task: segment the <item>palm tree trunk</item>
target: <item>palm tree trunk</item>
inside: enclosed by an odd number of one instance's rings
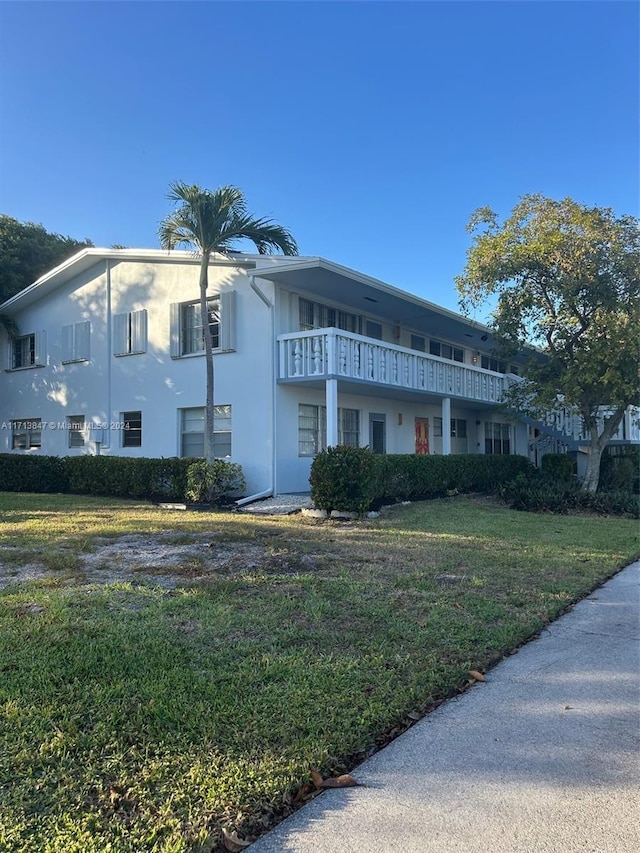
[[[214,367],[211,331],[209,325],[207,303],[209,252],[203,251],[201,259],[199,283],[200,291],[200,304],[203,327],[204,345],[206,369],[206,392],[205,415],[204,450],[204,459],[210,462],[214,460]]]

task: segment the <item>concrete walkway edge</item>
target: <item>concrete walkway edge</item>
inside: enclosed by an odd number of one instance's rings
[[[447,702],[352,772],[363,787],[326,791],[249,847],[252,853],[468,853],[630,853],[640,849],[639,813],[640,769],[640,561],[628,566],[542,632],[541,636],[489,671],[486,682]]]

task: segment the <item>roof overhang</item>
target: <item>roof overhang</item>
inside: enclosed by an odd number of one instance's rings
[[[161,262],[180,262],[192,265],[199,263],[199,259],[196,253],[186,250],[136,249],[110,249],[91,247],[82,250],[42,276],[29,286],[0,305],[0,312],[11,314],[32,304],[67,281],[102,262],[111,261],[115,263],[128,261],[156,263]],[[226,256],[218,255],[212,256],[211,263],[218,265],[227,264],[231,266],[253,268],[259,256],[239,254]]]
[[[411,329],[428,337],[438,335],[445,339],[464,346],[486,349],[491,348],[493,344],[490,328],[425,300],[356,271],[319,257],[314,257],[263,267],[258,263],[251,275],[280,284],[288,289],[319,299],[340,303],[355,313],[381,318],[392,324]]]

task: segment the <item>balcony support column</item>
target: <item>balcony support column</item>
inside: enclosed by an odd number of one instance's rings
[[[442,399],[442,451],[443,455],[451,455],[451,400],[448,396]]]
[[[327,379],[325,383],[326,399],[326,437],[327,447],[338,446],[338,379]]]

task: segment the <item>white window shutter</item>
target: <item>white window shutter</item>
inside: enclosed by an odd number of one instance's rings
[[[182,356],[181,347],[181,326],[180,319],[181,315],[180,308],[180,303],[170,303],[170,355],[173,359]]]
[[[66,325],[62,327],[62,362],[68,362],[73,361],[75,357],[74,348],[74,327],[72,323],[71,325]]]
[[[35,333],[35,365],[42,366],[46,365],[46,335],[45,330]]]
[[[128,354],[128,314],[117,314],[113,316],[113,336],[114,354],[115,356]]]
[[[142,353],[146,352],[147,344],[147,311],[145,309],[131,312],[131,353]]]
[[[78,360],[90,360],[90,330],[91,326],[90,321],[85,321],[76,324],[75,329],[75,358]]]
[[[221,291],[220,298],[220,348],[225,351],[234,351],[236,348],[236,292],[232,290]]]

